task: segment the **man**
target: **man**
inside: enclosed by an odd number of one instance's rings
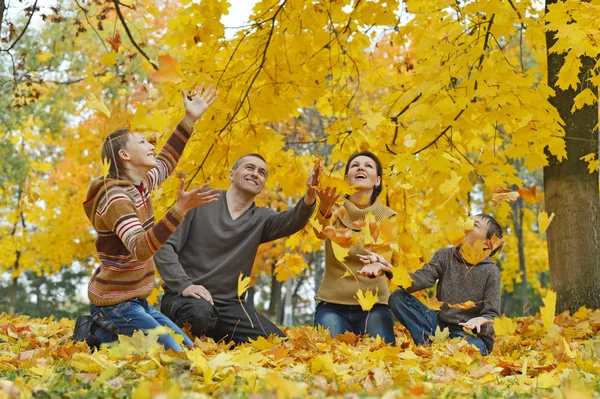
[[[265,160],[259,154],[248,154],[237,160],[229,174],[230,187],[222,192],[219,200],[190,211],[176,231],[155,256],[156,265],[164,282],[163,286],[165,293],[161,302],[161,311],[180,326],[190,323],[192,335],[212,337],[216,342],[223,339],[237,343],[272,334],[284,336],[281,330],[249,305],[245,304],[245,313],[237,297],[238,275],[250,276],[259,244],[294,234],[305,226],[314,211],[316,199],[316,193],[311,184],[314,171],[309,176],[306,195],[291,210],[280,212],[255,205],[254,200],[264,187],[268,172]]]

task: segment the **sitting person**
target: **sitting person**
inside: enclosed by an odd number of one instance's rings
[[[429,263],[414,273],[410,274],[413,280],[412,284],[407,290],[399,288],[390,295],[389,304],[396,318],[407,328],[416,344],[430,343],[430,337],[435,334],[436,328],[449,328],[450,338],[463,337],[485,356],[493,349],[494,337],[492,324],[495,318],[500,317],[500,273],[495,263],[488,257],[473,266],[461,257],[461,247],[441,248],[433,256]],[[494,218],[486,214],[479,214],[474,217],[474,229],[468,232],[463,242],[472,245],[478,241],[484,242],[491,251],[490,257],[500,250],[501,245],[494,248],[490,241],[494,235],[502,239],[502,228]],[[437,299],[444,303],[438,313],[433,311],[416,299],[411,293],[434,286],[438,280]],[[469,309],[451,308],[447,304],[460,304],[473,300],[475,307]],[[471,331],[477,335],[471,335],[464,331],[463,326]]]
[[[180,326],[189,322],[193,336],[207,336],[216,341],[224,340],[239,343],[273,334],[284,337],[283,332],[268,319],[260,314],[249,304],[241,305],[237,295],[239,273],[250,276],[259,245],[274,240],[294,234],[304,227],[313,213],[316,201],[316,191],[308,183],[306,195],[290,210],[279,212],[267,207],[256,207],[254,200],[264,187],[268,172],[265,160],[259,154],[248,154],[236,160],[229,174],[231,184],[226,191],[220,191],[221,197],[219,201],[195,209],[187,214],[182,224],[156,255],[156,265],[164,281],[163,287],[165,292],[161,302],[161,311]],[[312,183],[312,172],[308,181]]]
[[[203,84],[191,100],[184,93],[184,102],[186,114],[157,156],[153,145],[147,141],[143,134],[121,129],[112,133],[105,139],[102,151],[102,159],[110,164],[108,175],[94,179],[91,183],[84,206],[85,212],[97,233],[96,247],[101,264],[92,274],[88,287],[91,318],[100,328],[94,328],[93,335],[102,342],[109,342],[116,339],[115,334],[133,335],[136,330],[146,331],[164,325],[183,337],[183,343],[190,348],[193,344],[177,325],[147,303],[146,299],[153,290],[155,275],[153,256],[183,220],[186,213],[198,206],[216,201],[219,195],[215,190],[206,190],[206,184],[187,193],[183,188],[184,182],[182,178],[176,203],[161,220],[155,223],[150,193],[164,182],[173,171],[192,133],[193,125],[216,99],[216,91],[212,90],[212,84],[205,92]],[[165,348],[181,352],[182,348],[170,334],[162,334],[158,340]],[[78,319],[75,330],[75,339],[88,339],[79,330],[91,325]]]
[[[371,261],[377,254],[366,250],[362,242],[349,247],[349,255],[345,260],[335,258],[331,240],[326,239],[325,250],[326,257],[324,275],[316,297],[318,301],[314,318],[314,325],[329,329],[331,337],[348,331],[358,335],[367,333],[372,337],[380,336],[386,343],[395,344],[392,314],[388,305],[388,299],[390,292],[386,278],[382,273],[390,270],[375,260]],[[377,156],[367,150],[350,156],[345,168],[345,178],[357,191],[346,198],[341,206],[346,209],[339,212],[339,205],[335,204],[339,196],[334,189],[317,190],[320,202],[317,220],[324,226],[332,226],[337,229],[348,229],[355,232],[360,231],[357,222],[364,221],[367,214],[372,212],[377,222],[393,217],[397,214],[377,199],[382,190],[382,166]],[[364,291],[369,290],[374,292],[378,291],[379,300],[370,311],[363,311],[355,296],[359,288]],[[349,269],[354,276],[343,277]],[[325,238],[325,234],[317,232],[319,238]],[[338,217],[332,218],[333,213],[340,213]]]

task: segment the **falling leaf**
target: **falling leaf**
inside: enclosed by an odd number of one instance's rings
[[[397,287],[408,288],[412,285],[412,279],[410,275],[406,269],[402,266],[393,266],[392,269],[392,278],[390,282],[393,287]]]
[[[535,185],[530,188],[531,189],[520,188],[519,187],[518,192],[521,197],[526,202],[531,206],[535,205],[538,201],[536,195],[536,187]]]
[[[430,309],[435,311],[439,311],[444,303],[444,302],[439,301],[436,297],[428,297],[426,301],[426,306]]]
[[[103,158],[101,161],[101,169],[102,177],[104,177],[108,176],[110,169],[111,161],[107,158]]]
[[[178,83],[184,80],[184,76],[182,73],[178,62],[168,54],[158,56],[158,60],[159,66],[158,71],[151,72],[149,75],[155,82],[160,83],[168,82],[173,83]]]
[[[49,60],[54,57],[54,55],[49,53],[38,53],[37,55],[37,59],[41,62],[45,62]]]
[[[376,292],[374,293],[368,288],[365,293],[359,288],[357,292],[355,297],[360,305],[363,311],[370,311],[375,304],[379,301],[378,292],[378,288],[376,288]]]
[[[238,298],[241,298],[246,291],[248,290],[250,283],[250,277],[244,277],[242,273],[240,271],[240,274],[238,278]]]
[[[365,116],[367,127],[372,130],[375,131],[377,128],[386,118],[383,114],[379,112],[374,112],[376,113],[370,113],[366,115]]]
[[[556,293],[549,289],[546,296],[542,299],[545,306],[540,307],[540,312],[543,323],[546,330],[550,330],[550,329],[554,324],[554,320],[556,305]]]
[[[121,34],[120,36],[120,31],[117,29],[114,36],[106,38],[107,42],[111,45],[112,50],[117,54],[122,43]]]
[[[457,304],[448,304],[448,306],[449,308],[465,310],[471,309],[475,307],[476,307],[476,303],[470,300],[465,302]]]
[[[538,216],[538,219],[539,233],[542,234],[546,232],[555,215],[553,211],[549,218],[548,215],[545,211],[541,211]]]
[[[347,195],[354,193],[357,190],[351,186],[347,181],[336,177],[332,177],[322,172],[319,177],[319,185],[317,188],[320,190],[324,190],[327,188],[336,188],[336,194],[339,194],[340,196]]]
[[[113,51],[111,51],[111,52],[103,54],[100,60],[101,63],[106,66],[111,66],[117,63],[116,59],[117,53]]]
[[[350,229],[344,228],[336,228],[332,226],[326,226],[322,231],[323,236],[328,239],[333,243],[331,244],[336,244],[341,247],[347,248],[353,245],[357,244],[360,238],[358,234]],[[336,257],[339,260],[343,260],[347,256],[347,252],[344,258],[338,258],[337,254]],[[334,247],[334,252],[337,251]]]
[[[96,111],[99,111],[108,118],[110,118],[111,114],[107,106],[102,102],[92,93],[88,93],[86,97],[87,106]]]
[[[476,240],[472,245],[467,242],[463,242],[460,248],[460,254],[465,261],[472,265],[477,265],[487,257],[488,257],[491,252],[491,249],[486,249],[484,242],[480,240]]]
[[[496,187],[492,192],[492,200],[496,205],[504,201],[509,202],[516,202],[520,195],[518,191],[508,190],[510,189],[500,187]]]

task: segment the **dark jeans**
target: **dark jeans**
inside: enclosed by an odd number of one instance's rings
[[[184,337],[183,343],[189,347],[193,347],[193,342],[170,320],[147,303],[146,299],[139,299],[135,298],[112,306],[100,306],[90,305],[90,311],[93,321],[101,327],[94,334],[101,342],[110,342],[114,340],[114,334],[122,334],[130,336],[137,330],[146,331],[161,326],[166,326]],[[168,334],[162,334],[158,340],[166,349],[172,349],[178,352],[183,350],[174,338]]]
[[[243,304],[246,311],[252,320],[253,326],[239,303],[223,304],[212,305],[203,299],[190,298],[171,293],[165,293],[161,302],[161,311],[179,326],[183,326],[187,321],[191,326],[191,333],[196,337],[204,336],[211,337],[215,342],[222,341],[239,343],[248,342],[250,338],[254,340],[261,336],[266,337],[272,334],[285,338],[285,334],[268,319],[260,314],[250,304]]]
[[[437,312],[433,311],[423,304],[415,297],[401,288],[399,288],[392,293],[388,301],[390,308],[394,315],[409,331],[414,341],[417,345],[428,344],[432,343],[430,337],[435,335],[436,327],[444,328],[448,327],[450,332],[450,338],[463,337],[468,343],[477,347],[483,356],[488,354],[486,346],[481,338],[470,335],[458,326],[446,326],[439,321]]]
[[[357,335],[368,334],[372,337],[380,336],[386,342],[395,345],[395,337],[393,329],[393,319],[390,309],[387,305],[377,304],[368,312],[362,310],[361,306],[335,304],[323,302],[319,302],[317,306],[314,318],[314,323],[315,327],[320,325],[324,328],[328,328],[332,337],[347,331],[352,332]]]

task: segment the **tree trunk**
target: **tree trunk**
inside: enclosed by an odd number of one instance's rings
[[[520,289],[521,293],[521,307],[529,300],[528,295],[528,285],[526,263],[524,251],[523,228],[523,201],[520,197],[515,203],[511,205],[513,211],[512,220],[516,238],[517,238],[518,242],[519,267],[521,274],[521,278],[522,280]]]
[[[274,273],[274,264],[272,268],[271,279],[271,293],[268,307],[267,312],[270,318],[278,318],[278,306],[280,301],[281,295],[281,290],[282,284],[276,280]]]
[[[12,283],[10,291],[9,308],[8,312],[11,316],[15,314],[16,306],[16,298],[18,286],[18,277],[15,277],[12,279]]]
[[[599,175],[597,171],[590,174],[587,169],[587,163],[579,159],[583,156],[592,153],[598,154],[598,134],[593,133],[598,121],[598,104],[586,106],[572,114],[571,110],[574,98],[579,91],[571,90],[563,91],[556,86],[557,75],[564,62],[564,55],[548,54],[548,83],[556,92],[556,96],[550,99],[551,104],[557,109],[565,124],[566,144],[568,159],[559,163],[555,157],[549,156],[549,165],[544,168],[545,206],[548,214],[555,213],[555,217],[547,232],[551,287],[557,294],[557,312],[568,310],[574,313],[581,305],[596,309],[600,308],[600,219]],[[589,73],[595,63],[593,59],[583,57],[580,78]],[[556,41],[553,32],[546,32],[547,49],[551,48]],[[546,5],[556,3],[558,0],[546,0]],[[597,94],[597,90],[590,86],[593,91]]]

